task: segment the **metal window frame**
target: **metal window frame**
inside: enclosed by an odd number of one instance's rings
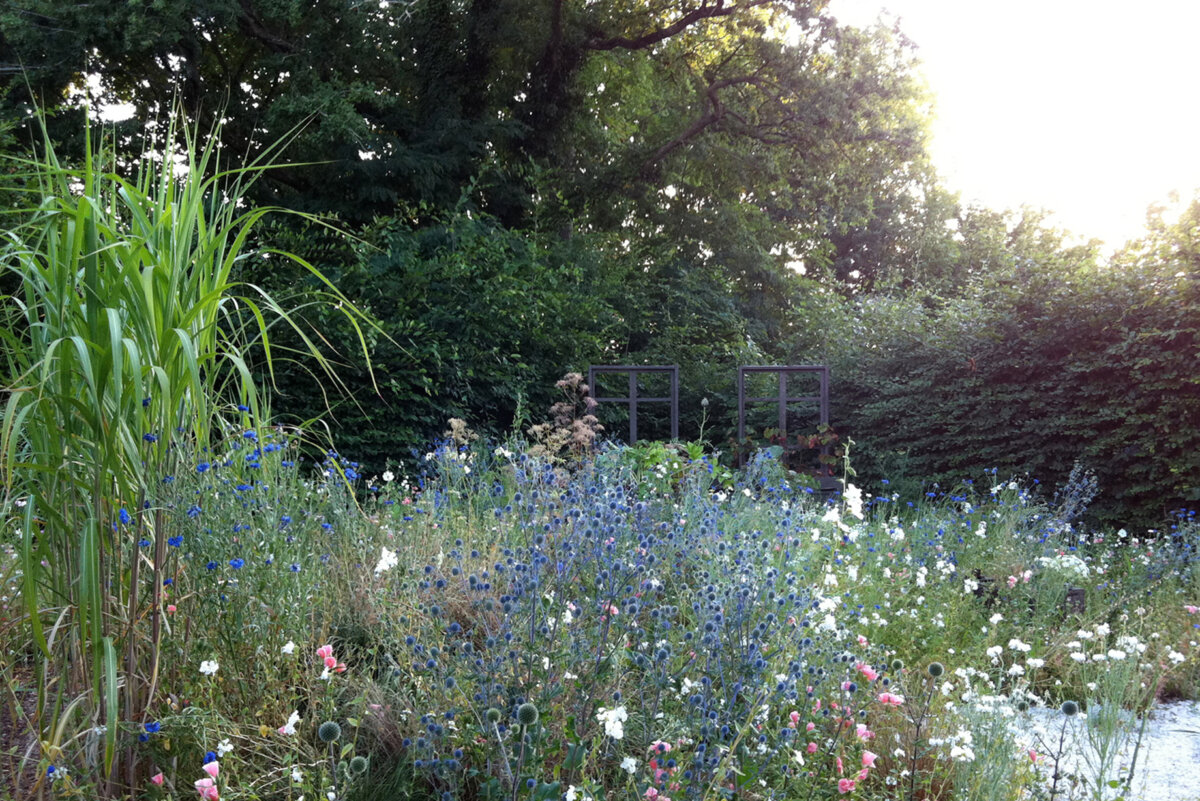
[[[747,405],[762,403],[778,403],[778,419],[781,436],[787,438],[787,403],[814,402],[819,405],[820,424],[825,425],[829,424],[829,367],[824,365],[758,365],[756,366],[739,366],[737,380],[738,402],[738,443],[745,442],[745,417]],[[779,387],[777,395],[772,397],[746,397],[745,382],[746,375],[752,373],[777,373],[779,377]],[[820,381],[819,395],[813,396],[790,397],[787,392],[787,377],[794,373],[817,373]]]
[[[597,390],[596,375],[628,373],[629,396],[625,397],[599,397],[594,394],[592,396],[597,403],[621,403],[629,405],[629,444],[637,443],[637,409],[639,404],[665,402],[670,404],[671,440],[677,440],[679,436],[679,365],[595,365],[588,368],[588,389],[593,393]],[[637,392],[637,380],[639,375],[649,373],[667,373],[670,378],[670,393],[668,397],[640,397]]]

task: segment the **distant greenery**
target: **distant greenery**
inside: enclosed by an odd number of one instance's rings
[[[5,73],[0,110],[0,147],[11,153],[38,149],[27,123],[34,100],[55,105],[49,126],[62,159],[83,160],[80,87],[93,75],[92,104],[130,103],[138,113],[110,130],[119,166],[167,136],[163,121],[175,101],[203,128],[223,117],[215,145],[241,159],[286,138],[285,164],[247,187],[246,203],[291,207],[317,216],[278,219],[257,228],[252,242],[292,252],[320,270],[377,323],[364,358],[353,326],[314,299],[326,286],[288,259],[242,259],[235,272],[292,307],[301,332],[321,331],[346,392],[315,375],[296,331],[275,331],[281,357],[272,370],[247,355],[281,420],[323,422],[365,464],[381,470],[399,443],[426,442],[455,414],[496,435],[526,430],[560,374],[600,363],[680,364],[682,431],[734,450],[738,364],[833,364],[834,429],[857,441],[866,473],[919,484],[1003,466],[1058,484],[1077,460],[1095,470],[1102,488],[1094,518],[1155,527],[1172,508],[1200,502],[1194,375],[1198,234],[1196,202],[1179,222],[1155,215],[1145,238],[1105,261],[1094,244],[1075,244],[1034,209],[1009,212],[965,206],[941,185],[925,150],[930,111],[910,44],[900,31],[838,24],[819,2],[684,3],[676,16],[645,0],[621,3],[509,0],[308,3],[303,0],[168,0],[154,4],[66,4],[36,0],[0,11],[0,62],[25,68]],[[816,422],[797,408],[791,433],[812,437]],[[756,442],[768,439],[771,411],[751,420]],[[600,416],[619,437],[625,418],[609,407]],[[647,410],[648,432],[665,429],[660,413]]]

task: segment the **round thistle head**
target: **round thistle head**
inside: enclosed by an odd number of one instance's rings
[[[1061,706],[1061,710],[1064,715],[1068,717],[1072,717],[1078,714],[1079,710],[1079,706],[1077,702],[1070,700],[1066,700]]]
[[[940,662],[933,662],[928,665],[927,670],[929,676],[933,678],[939,677],[944,674],[945,668]]]
[[[326,721],[319,726],[318,731],[318,736],[321,741],[325,743],[331,743],[339,739],[341,735],[341,728],[339,724],[333,721]]]
[[[903,661],[898,658],[891,661],[891,669],[898,672],[903,669],[904,665]]]
[[[366,757],[360,755],[352,758],[349,766],[352,773],[356,775],[360,775],[366,772],[368,768],[368,761]]]
[[[487,721],[494,724],[499,722],[501,720],[502,714],[499,709],[493,707],[486,710],[486,717]]]
[[[1029,710],[1029,704],[1026,700],[1022,700],[1017,703],[1016,708],[1018,712],[1023,713]]]
[[[517,710],[517,720],[520,725],[525,726],[532,726],[538,721],[539,713],[535,705],[531,703],[522,703]]]

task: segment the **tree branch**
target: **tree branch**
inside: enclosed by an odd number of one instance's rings
[[[705,90],[705,94],[708,110],[694,121],[687,129],[671,140],[658,148],[652,155],[643,162],[641,169],[644,172],[652,165],[700,134],[709,127],[723,119],[728,113],[721,102],[718,92],[722,89],[737,85],[759,83],[759,78],[752,75],[725,79],[711,83]]]
[[[749,0],[730,6],[725,6],[725,0],[703,0],[700,6],[692,10],[670,25],[644,34],[634,38],[619,36],[604,38],[593,38],[584,42],[584,49],[602,51],[621,49],[632,50],[646,49],[683,31],[700,20],[724,17],[736,14],[747,9],[768,4],[775,0]]]

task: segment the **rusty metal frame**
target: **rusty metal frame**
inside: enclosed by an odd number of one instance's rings
[[[745,442],[745,414],[747,405],[759,403],[778,403],[778,418],[780,434],[785,440],[787,433],[787,403],[819,403],[820,424],[827,425],[829,421],[829,367],[822,365],[801,365],[799,366],[739,366],[737,382],[738,400],[738,443]],[[748,373],[777,373],[779,378],[779,387],[777,395],[772,397],[746,397],[745,378]],[[817,373],[820,381],[819,396],[789,397],[787,389],[787,376],[794,373]]]
[[[637,443],[637,409],[639,404],[665,402],[670,404],[671,438],[677,441],[679,424],[679,365],[660,365],[654,366],[632,365],[598,365],[588,367],[588,385],[591,392],[595,393],[597,389],[596,375],[603,374],[628,373],[629,396],[625,397],[597,397],[594,393],[592,397],[598,403],[620,403],[629,405],[629,444]],[[670,393],[668,397],[639,397],[637,390],[637,377],[646,373],[667,373],[670,378]]]

